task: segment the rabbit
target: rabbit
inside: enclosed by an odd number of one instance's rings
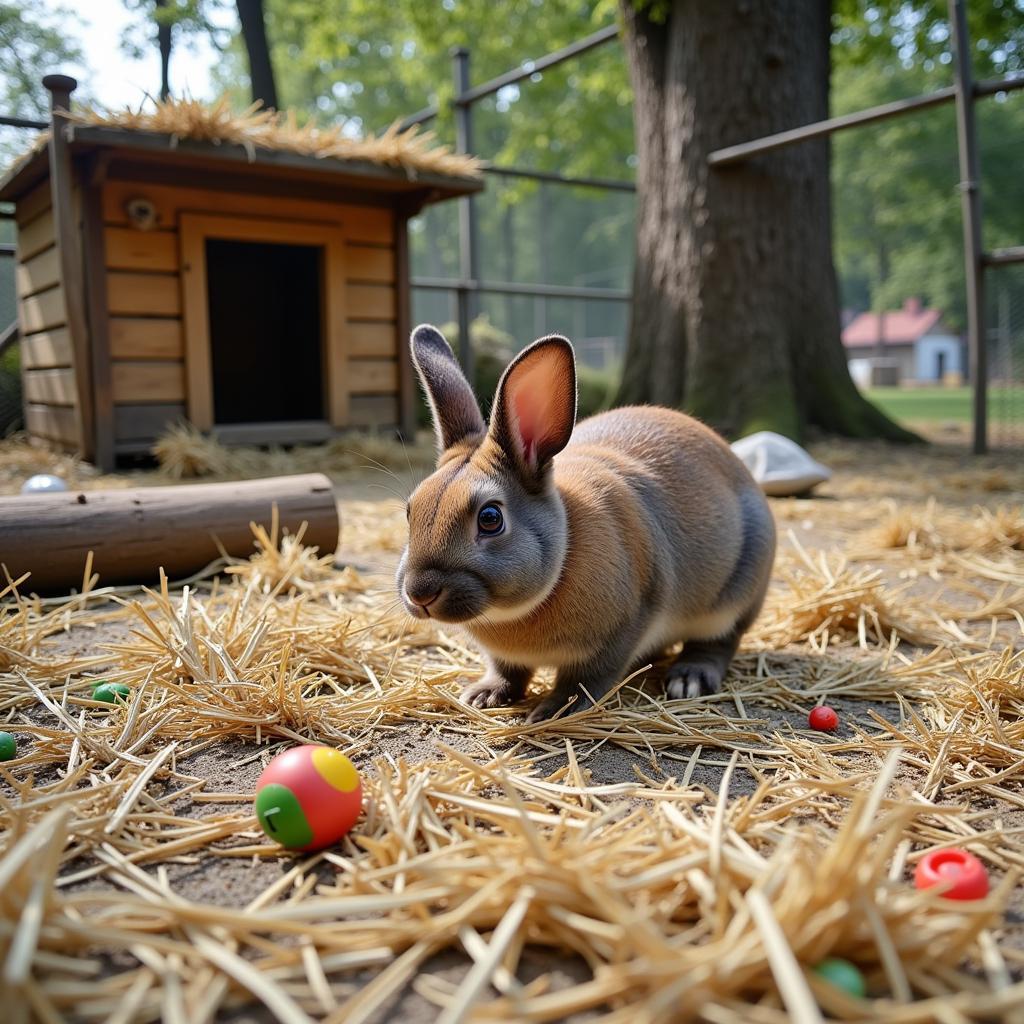
[[[683,641],[683,650],[668,671],[665,684],[670,699],[717,693],[743,634],[760,612],[775,556],[775,526],[765,498],[744,465],[714,431],[679,411],[654,406],[618,408],[576,423],[575,353],[567,338],[550,334],[524,349],[508,365],[497,388],[488,425],[447,341],[434,326],[420,325],[411,335],[412,357],[430,407],[440,453],[436,471],[418,486],[408,502],[409,538],[397,571],[397,587],[404,606],[415,617],[462,625],[485,653],[488,669],[482,679],[463,690],[462,700],[481,709],[520,703],[537,669],[555,668],[555,687],[528,715],[532,722],[588,708],[636,666]]]

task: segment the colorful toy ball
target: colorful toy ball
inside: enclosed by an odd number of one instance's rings
[[[304,745],[290,749],[272,759],[256,782],[255,810],[260,825],[268,837],[291,850],[317,850],[335,843],[351,829],[362,809],[361,783],[357,771],[349,759],[338,750],[321,745]]]
[[[839,722],[839,717],[835,710],[830,707],[823,705],[812,709],[808,717],[808,723],[811,729],[819,731],[834,731],[838,728]]]
[[[21,494],[49,493],[64,492],[68,489],[65,481],[57,476],[49,474],[36,474],[25,481],[21,488]]]
[[[115,683],[103,682],[93,688],[92,697],[95,700],[108,703],[122,702],[126,702],[131,693],[130,687],[123,683]]]
[[[828,957],[814,968],[815,973],[837,988],[856,998],[865,998],[867,994],[867,987],[863,974],[854,964],[847,960],[836,957]]]
[[[12,760],[17,757],[17,743],[15,737],[11,734],[7,732],[0,732],[0,762]]]
[[[980,860],[968,851],[956,848],[931,851],[919,861],[915,870],[915,886],[921,890],[942,884],[951,884],[941,895],[948,899],[961,900],[983,899],[989,892],[988,874]]]

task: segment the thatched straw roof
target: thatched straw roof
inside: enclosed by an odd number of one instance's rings
[[[311,123],[300,125],[295,110],[280,112],[264,109],[257,103],[240,112],[233,110],[227,98],[223,97],[211,104],[188,98],[150,101],[137,108],[126,107],[118,110],[84,108],[74,112],[71,119],[76,123],[117,128],[127,131],[164,133],[177,139],[188,139],[219,144],[236,144],[252,151],[261,149],[343,160],[359,160],[414,172],[430,172],[449,175],[477,177],[482,165],[477,158],[452,152],[447,146],[437,144],[434,133],[421,131],[415,126],[402,132],[396,122],[381,134],[357,138],[345,133],[344,127],[319,127]]]
[[[164,144],[170,150],[182,149],[189,143],[207,147],[208,155],[237,153],[240,146],[251,164],[284,153],[323,162],[320,169],[344,172],[356,165],[387,168],[413,180],[426,176],[479,180],[482,164],[476,157],[457,153],[437,142],[435,134],[415,126],[402,130],[397,122],[381,133],[359,138],[347,133],[344,125],[323,127],[310,123],[300,124],[296,112],[266,110],[256,103],[242,111],[234,110],[225,96],[209,104],[190,98],[146,101],[139,106],[114,109],[79,107],[69,113],[71,143],[137,147],[144,141],[149,149]],[[0,188],[5,188],[45,146],[48,133],[39,134],[30,149],[15,161],[4,176]]]

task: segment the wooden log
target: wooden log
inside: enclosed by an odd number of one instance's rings
[[[340,523],[331,481],[320,473],[246,481],[103,491],[77,491],[0,498],[0,562],[13,579],[28,571],[33,575],[21,588],[24,593],[64,592],[81,586],[88,552],[92,551],[101,586],[119,583],[146,583],[157,579],[161,566],[171,580],[186,578],[219,558],[222,549],[235,558],[245,558],[254,552],[251,521],[270,529],[274,505],[278,510],[280,526],[294,535],[304,521],[308,524],[302,542],[319,548],[321,554],[333,553],[338,544]]]

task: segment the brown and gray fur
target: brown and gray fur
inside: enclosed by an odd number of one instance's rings
[[[485,424],[474,396],[447,343],[435,328],[424,325],[412,332],[412,355],[431,406],[440,450],[437,470],[416,489],[409,502],[410,537],[396,576],[399,592],[411,615],[462,625],[485,652],[490,667],[483,679],[465,689],[463,699],[481,708],[519,703],[536,669],[556,668],[555,689],[532,711],[531,720],[551,717],[570,705],[573,712],[600,698],[635,666],[683,640],[684,649],[668,672],[665,689],[672,698],[717,693],[741,636],[760,611],[774,561],[775,529],[766,500],[744,466],[717,434],[681,412],[655,407],[624,408],[594,416],[575,426],[576,388],[574,355],[569,341],[556,335],[540,339],[512,360],[499,384],[489,425]],[[505,530],[496,536],[482,534],[477,515],[487,503],[499,507]]]

